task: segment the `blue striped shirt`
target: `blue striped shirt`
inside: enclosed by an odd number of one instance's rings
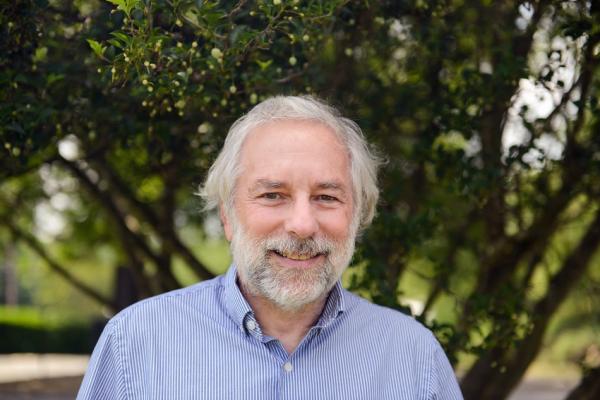
[[[288,354],[278,340],[263,334],[252,310],[236,284],[236,269],[232,266],[226,275],[142,301],[124,310],[109,321],[93,353],[77,399],[300,399],[462,399],[453,371],[443,351],[431,332],[413,319],[396,311],[375,305],[344,290],[339,282],[331,291],[321,316],[292,354]]]

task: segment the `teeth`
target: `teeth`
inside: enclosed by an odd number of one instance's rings
[[[306,260],[311,258],[312,257],[308,255],[304,255],[295,253],[290,253],[286,252],[281,254],[283,255],[283,256],[290,259],[297,260]]]

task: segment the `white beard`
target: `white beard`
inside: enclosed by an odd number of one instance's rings
[[[354,251],[356,232],[355,223],[350,228],[350,232],[347,239],[342,242],[333,241],[326,238],[308,239],[299,239],[289,236],[276,237],[254,238],[249,237],[237,221],[233,221],[233,236],[231,242],[231,249],[234,262],[238,270],[241,285],[253,295],[262,297],[270,301],[281,309],[288,311],[298,311],[307,305],[325,297],[336,283],[350,262]],[[272,250],[282,254],[288,252],[312,256],[320,254],[324,255],[323,265],[307,268],[290,268],[282,267],[276,263],[270,254]]]

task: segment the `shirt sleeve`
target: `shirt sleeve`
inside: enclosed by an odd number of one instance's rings
[[[457,379],[452,367],[439,343],[434,338],[435,344],[433,357],[432,376],[432,390],[430,398],[432,400],[464,400],[458,384]]]
[[[126,396],[121,351],[118,340],[116,325],[111,321],[104,329],[94,350],[77,396],[77,400],[126,400]]]

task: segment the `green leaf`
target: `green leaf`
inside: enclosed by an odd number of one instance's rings
[[[107,40],[107,42],[116,47],[122,49],[123,47],[122,43],[116,39],[111,39]]]
[[[114,32],[109,33],[116,39],[111,39],[107,42],[111,43],[115,47],[123,49],[130,46],[132,41],[132,38],[122,32],[118,31]]]
[[[65,75],[63,74],[57,74],[51,73],[46,77],[47,85],[49,86],[56,82],[61,80],[64,79]]]
[[[106,0],[112,4],[117,6],[117,9],[119,9],[126,12],[127,15],[126,6],[126,0]]]
[[[106,47],[101,45],[100,43],[92,39],[87,39],[87,41],[90,46],[90,47],[98,57],[103,58]]]
[[[36,62],[42,62],[47,58],[48,48],[46,47],[40,47],[36,49],[34,54],[33,59]]]
[[[273,61],[274,60],[270,59],[266,61],[262,61],[258,59],[257,58],[256,62],[259,66],[262,71],[266,70],[272,63]]]
[[[138,7],[141,2],[141,0],[106,0],[109,2],[117,6],[117,9],[123,11],[129,18],[131,13],[131,12],[134,8]]]
[[[125,44],[129,44],[130,40],[130,38],[125,34],[121,32],[117,31],[115,32],[111,32],[111,34],[119,40],[125,43]]]

